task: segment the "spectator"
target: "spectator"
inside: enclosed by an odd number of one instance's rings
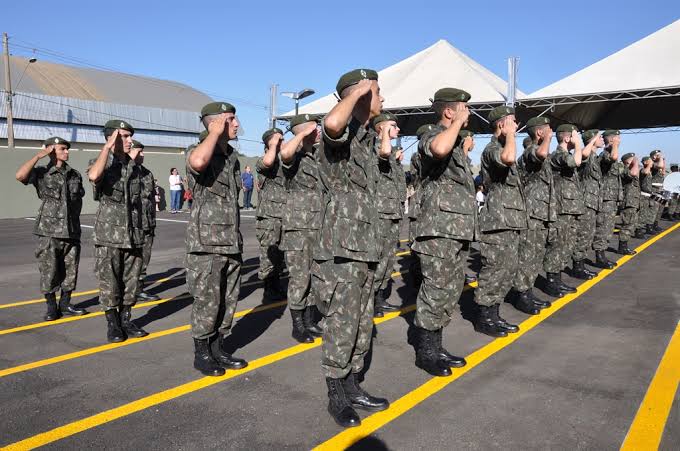
[[[158,180],[154,178],[155,194],[154,192],[155,207],[157,212],[160,211],[160,201],[161,203],[160,189],[158,185]]]
[[[182,177],[178,174],[178,170],[173,167],[170,171],[169,181],[171,198],[171,213],[174,214],[180,211],[180,207],[182,190],[182,183],[183,185]]]
[[[476,188],[477,192],[476,193],[476,201],[478,205],[478,208],[481,212],[481,209],[485,202],[484,185],[482,184],[478,184]]]
[[[193,194],[190,188],[189,187],[186,179],[184,179],[183,182],[184,191],[183,198],[184,201],[187,202],[189,212],[191,210],[193,202]]]
[[[244,210],[252,210],[251,199],[254,184],[253,177],[250,166],[246,166],[245,171],[242,175],[243,197],[243,206]]]

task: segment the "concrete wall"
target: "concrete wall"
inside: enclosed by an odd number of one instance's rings
[[[31,217],[35,215],[40,204],[33,187],[24,185],[16,181],[15,176],[16,170],[27,160],[36,154],[40,150],[37,148],[18,147],[14,149],[0,148],[0,190],[2,198],[2,208],[0,208],[0,218],[8,218]],[[145,150],[145,166],[153,172],[165,195],[165,206],[169,206],[170,200],[169,185],[168,180],[170,168],[177,167],[181,175],[185,175],[185,158],[183,154],[176,153],[172,150],[165,152]],[[97,157],[98,150],[88,149],[71,149],[68,164],[82,173],[86,194],[83,205],[83,214],[96,213],[97,204],[92,198],[92,187],[87,178],[85,172],[89,160]],[[248,164],[254,170],[256,158],[250,157],[240,158],[242,170]],[[257,203],[257,193],[253,192],[253,204]],[[41,160],[38,164],[47,164],[48,158]]]

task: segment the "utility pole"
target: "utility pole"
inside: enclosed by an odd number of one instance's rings
[[[270,90],[270,125],[272,128],[276,126],[276,111],[277,107],[278,85],[273,83]]]
[[[508,60],[508,77],[506,105],[515,107],[514,106],[516,99],[517,81],[517,77],[519,61],[519,57],[509,57]]]
[[[5,72],[5,88],[6,98],[7,136],[8,148],[14,148],[14,143],[13,114],[12,107],[12,95],[10,71],[9,46],[7,33],[3,33],[4,64]]]

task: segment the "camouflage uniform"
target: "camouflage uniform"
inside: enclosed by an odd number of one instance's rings
[[[638,226],[638,219],[641,197],[640,183],[639,176],[635,176],[631,175],[630,171],[626,166],[622,178],[624,196],[623,209],[621,214],[622,224],[619,234],[619,242],[628,242]]]
[[[524,187],[527,214],[528,228],[520,232],[519,255],[519,266],[514,281],[514,288],[519,292],[525,292],[533,287],[536,279],[542,267],[546,250],[549,225],[557,220],[557,207],[555,194],[553,174],[550,164],[549,156],[542,161],[536,154],[539,145],[532,143],[526,149],[518,161],[518,167]]]
[[[322,367],[326,377],[339,379],[362,370],[365,356],[370,348],[373,328],[373,281],[378,255],[376,230],[377,224],[375,197],[375,182],[378,165],[373,148],[375,135],[353,119],[339,138],[331,138],[322,129],[322,139],[317,156],[322,183],[328,196],[324,206],[320,240],[315,250],[312,271],[312,286],[319,298],[318,308],[324,317],[324,332],[322,348]],[[380,164],[380,170],[389,170],[389,164]]]
[[[616,162],[611,156],[611,152],[608,147],[599,155],[601,170],[604,177],[604,181],[602,187],[602,198],[601,207],[596,219],[596,231],[593,242],[593,249],[596,251],[603,251],[607,250],[609,244],[609,240],[612,236],[615,223],[615,218],[617,210],[617,204],[622,198],[622,192],[620,186],[620,180],[619,167],[615,164]]]
[[[410,166],[411,166],[412,182],[414,188],[414,192],[409,201],[409,210],[408,214],[409,220],[409,237],[410,241],[414,241],[416,232],[415,228],[417,219],[420,209],[421,185],[421,181],[420,166],[421,168],[420,154],[417,152],[412,155]]]
[[[556,273],[561,272],[567,264],[573,252],[573,248],[577,237],[576,230],[576,224],[577,216],[583,214],[585,208],[581,189],[578,181],[577,168],[573,155],[560,147],[550,155],[550,164],[554,174],[555,192],[557,203],[557,221],[551,225],[549,231],[548,244],[544,261],[545,272]]]
[[[587,256],[588,251],[592,248],[593,240],[595,235],[597,220],[597,216],[602,204],[602,191],[603,179],[599,156],[595,153],[594,148],[589,157],[583,160],[578,170],[580,177],[585,206],[584,213],[577,217],[576,226],[576,230],[577,238],[575,248],[572,256],[575,261],[583,261]]]
[[[654,192],[659,193],[663,192],[663,184],[665,177],[665,172],[660,168],[655,165],[653,165],[651,170],[652,174],[652,188]],[[657,224],[660,220],[664,210],[664,208],[661,203],[655,201],[653,210],[654,214],[654,219],[653,223]]]
[[[33,167],[25,183],[33,185],[41,202],[33,233],[38,236],[38,243],[35,254],[38,261],[40,277],[40,288],[42,293],[55,293],[61,288],[62,293],[73,291],[76,287],[81,246],[80,241],[81,232],[80,215],[84,190],[80,173],[65,163],[59,168],[50,162],[47,166]]]
[[[143,218],[144,214],[142,205],[143,185],[140,167],[126,155],[120,156],[109,153],[105,169],[100,179],[94,186],[94,197],[99,203],[94,228],[95,260],[95,272],[99,281],[100,288],[99,301],[103,310],[110,310],[123,305],[135,305],[142,263],[142,250],[144,243]],[[88,172],[97,160],[93,159],[89,161]]]
[[[238,207],[238,197],[241,187],[240,165],[234,150],[227,144],[218,144],[207,167],[200,174],[187,165],[188,183],[194,197],[186,238],[187,251],[186,260],[188,289],[194,299],[191,318],[192,338],[204,340],[213,336],[218,332],[225,336],[229,334],[240,290],[240,271],[242,263],[242,237],[240,233],[240,219]],[[194,149],[190,147],[187,151],[187,162]]]
[[[658,203],[651,199],[651,194],[653,191],[652,178],[652,174],[645,174],[641,169],[639,176],[641,191],[639,221],[641,227],[651,226],[654,223],[656,211],[656,207]]]
[[[501,160],[502,145],[497,137],[493,136],[481,155],[481,171],[484,186],[488,189],[486,201],[479,214],[481,267],[478,279],[478,287],[475,293],[475,303],[488,307],[501,304],[512,286],[519,263],[519,246],[520,232],[528,227],[525,202],[522,185],[516,165],[506,166]]]
[[[155,195],[155,185],[154,176],[149,169],[142,165],[140,167],[142,182],[142,207],[143,209],[142,222],[145,238],[144,238],[142,267],[139,279],[139,289],[142,289],[143,282],[147,274],[147,268],[150,262],[151,254],[155,233],[156,222]]]
[[[290,165],[282,164],[288,190],[288,201],[283,218],[283,235],[280,248],[285,254],[286,264],[289,270],[288,297],[288,305],[291,310],[302,310],[317,303],[316,298],[311,289],[311,270],[313,259],[313,251],[319,239],[319,232],[321,225],[323,198],[318,167],[314,153],[301,151],[296,154],[295,159]]]
[[[260,280],[271,278],[277,279],[283,269],[284,255],[280,248],[282,236],[282,220],[283,214],[286,209],[286,197],[285,180],[279,155],[277,154],[273,166],[269,168],[265,167],[262,158],[258,159],[256,166],[259,182],[261,187],[258,196],[256,231],[257,237],[260,244],[260,257],[259,262],[260,268],[258,274]]]
[[[460,140],[448,156],[443,159],[435,159],[430,149],[432,142],[446,128],[437,124],[433,129],[423,134],[420,141],[418,150],[422,164],[422,181],[419,219],[416,225],[416,237],[412,249],[417,254],[421,264],[423,279],[416,302],[415,326],[434,332],[441,329],[449,323],[464,286],[465,266],[471,242],[475,237],[477,210],[475,199],[474,179]]]

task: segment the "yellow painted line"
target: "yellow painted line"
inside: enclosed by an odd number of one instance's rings
[[[314,450],[331,450],[346,449],[412,409],[479,365],[491,356],[510,345],[565,306],[573,301],[627,262],[635,256],[624,256],[618,260],[617,267],[611,270],[603,270],[594,278],[581,284],[576,292],[555,300],[552,304],[552,308],[544,310],[538,315],[532,316],[521,323],[520,332],[496,339],[466,357],[467,365],[460,369],[454,369],[452,375],[448,377],[435,377],[400,398],[390,405],[389,409],[374,414],[364,419],[359,427],[346,429],[333,437],[317,446]],[[638,254],[655,242],[680,227],[679,223],[665,231],[636,248]]]
[[[396,256],[403,256],[410,255],[411,253],[410,249],[409,251],[406,251],[398,252],[394,255]]]
[[[66,354],[0,370],[0,378],[14,374],[31,370],[38,368],[79,358],[110,350],[140,343],[170,335],[190,330],[190,325],[184,325],[160,331],[148,334],[148,336],[137,339],[132,339],[119,343],[112,343],[89,348],[79,351]],[[235,313],[234,318],[240,318],[250,314],[266,311],[286,305],[288,301],[281,301],[273,303],[262,305]]]
[[[621,447],[621,451],[632,451],[648,449],[655,450],[659,448],[667,420],[671,410],[680,380],[680,321],[666,349],[654,376]]]
[[[400,239],[399,242],[402,243],[407,243],[411,241],[412,240],[406,239]]]

